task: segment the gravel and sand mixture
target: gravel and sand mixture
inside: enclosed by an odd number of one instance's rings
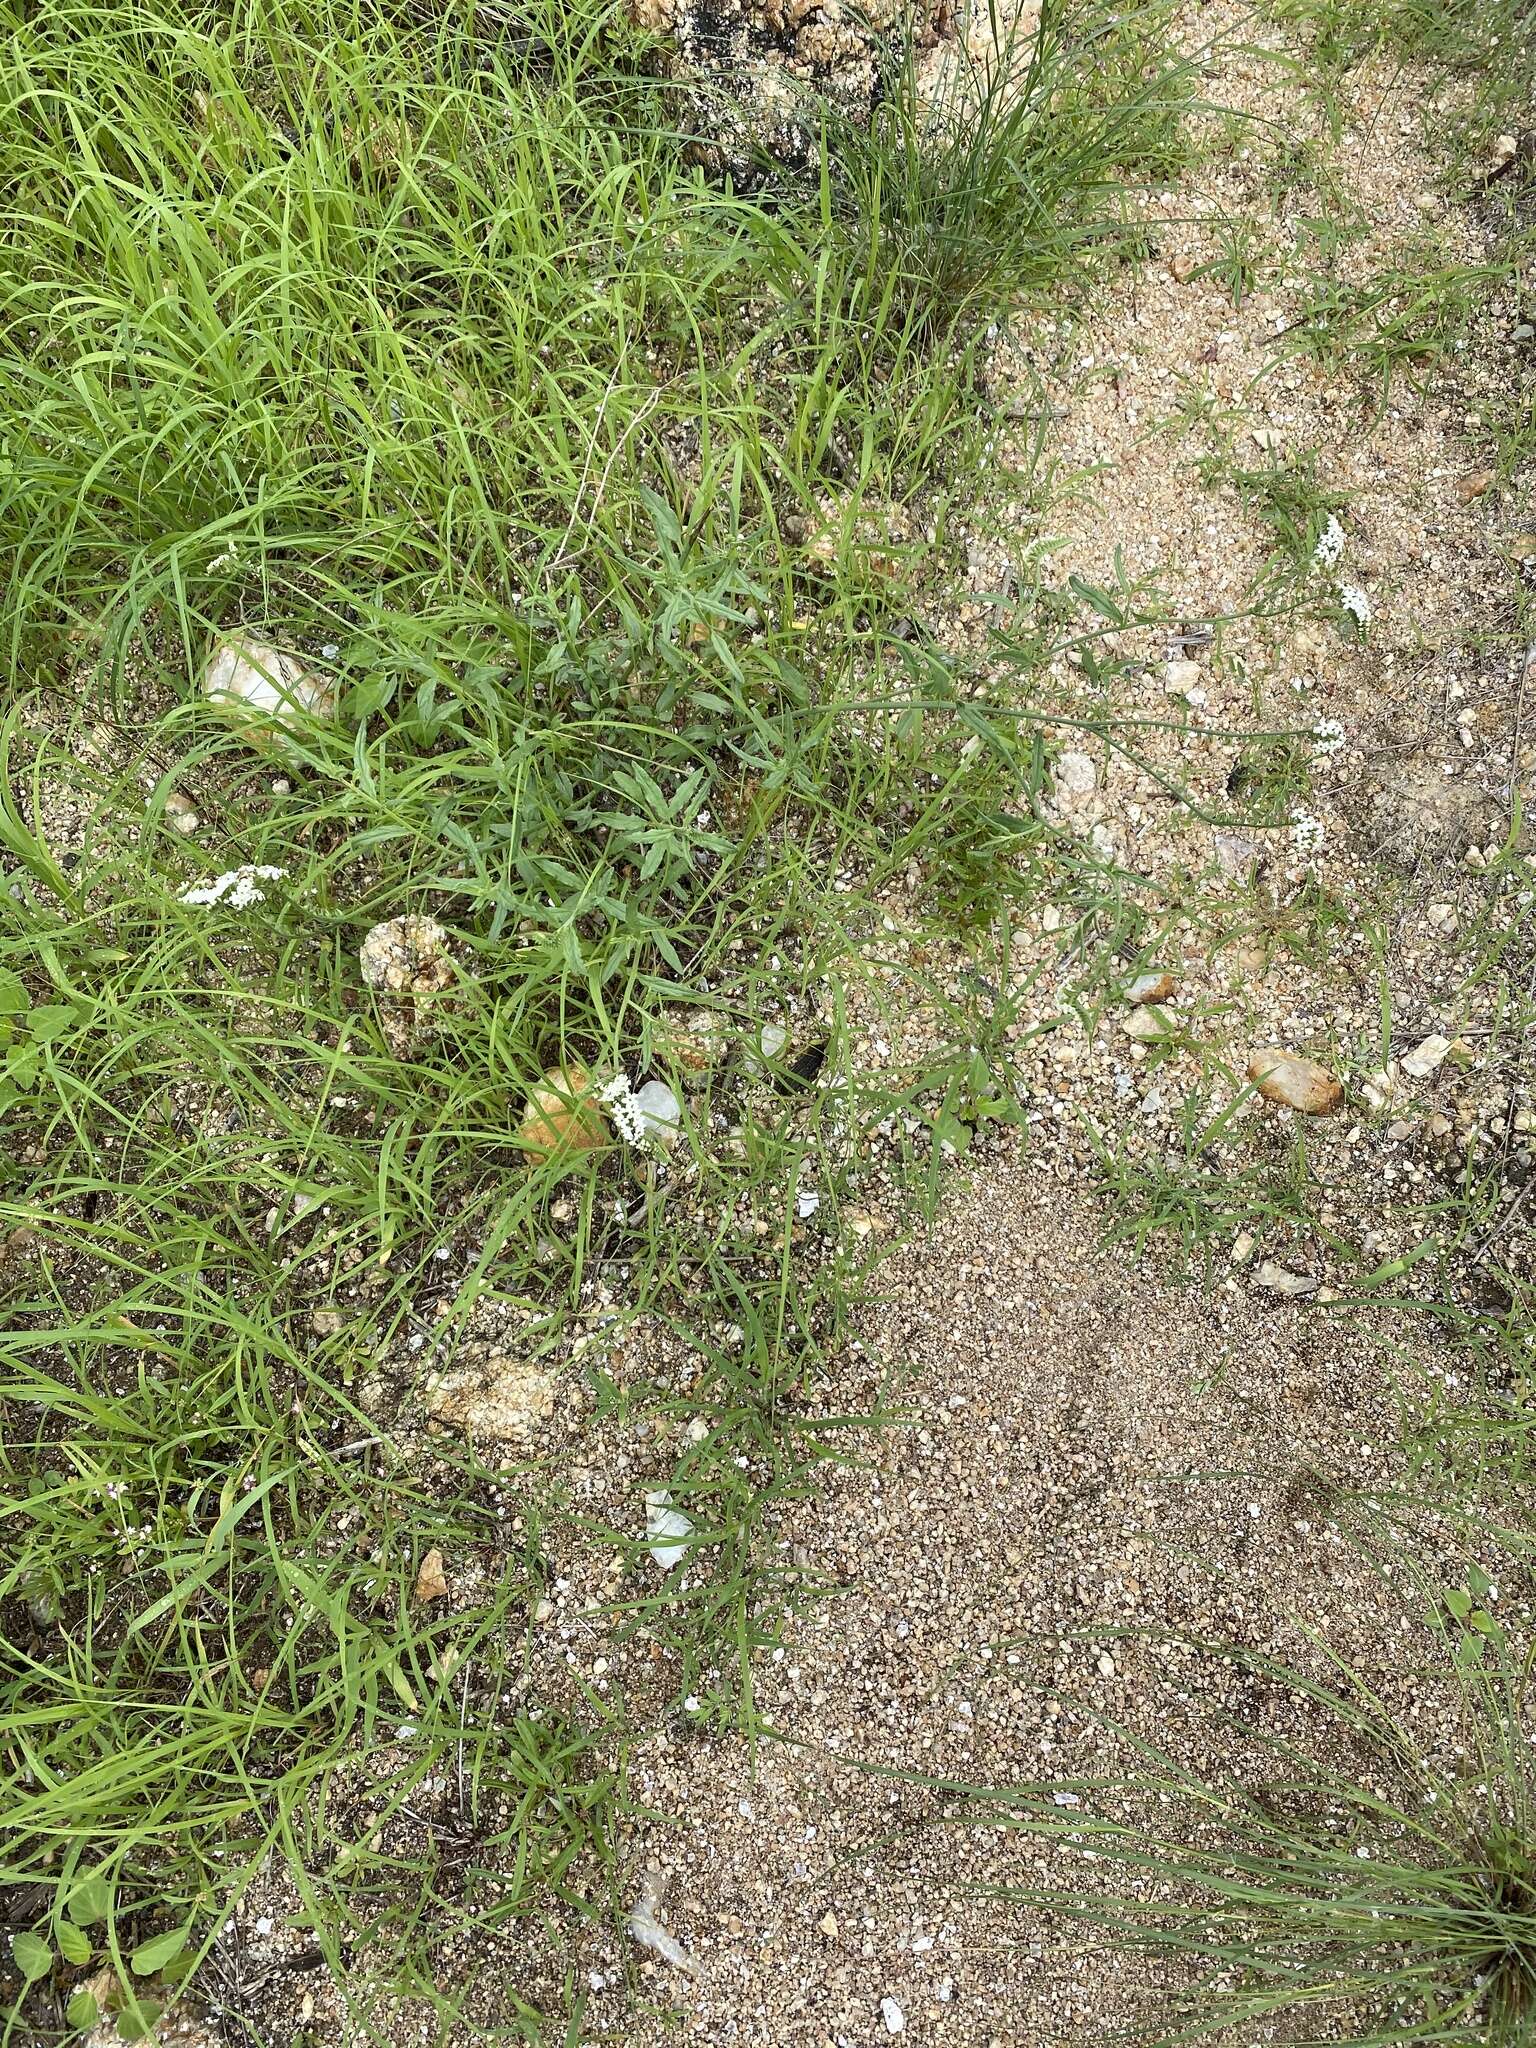
[[[893,2037],[1009,2047],[1100,2039],[1149,2017],[1141,1971],[986,1895],[987,1885],[1041,1883],[1035,1844],[957,1822],[945,1780],[994,1786],[1091,1774],[1126,1726],[1212,1772],[1236,1760],[1188,1703],[1217,1700],[1256,1732],[1293,1733],[1299,1704],[1174,1639],[1236,1644],[1307,1664],[1312,1629],[1422,1727],[1425,1752],[1456,1740],[1454,1703],[1416,1683],[1417,1580],[1395,1589],[1346,1533],[1412,1491],[1402,1427],[1468,1371],[1428,1320],[1340,1302],[1326,1235],[1335,1229],[1385,1268],[1433,1235],[1435,1199],[1474,1158],[1502,1185],[1452,1284],[1471,1310],[1502,1305],[1484,1267],[1490,1242],[1520,1271],[1531,1255],[1521,1210],[1535,1119],[1524,1031],[1507,1026],[1507,980],[1466,975],[1491,942],[1517,980],[1531,975],[1531,904],[1486,882],[1533,761],[1525,650],[1508,639],[1510,570],[1536,557],[1528,502],[1488,475],[1482,402],[1501,378],[1531,373],[1530,317],[1515,294],[1486,313],[1453,375],[1380,401],[1357,371],[1277,349],[1313,303],[1302,247],[1313,210],[1364,224],[1339,261],[1339,285],[1368,283],[1433,235],[1449,261],[1477,261],[1479,214],[1443,192],[1420,149],[1422,82],[1384,65],[1357,73],[1336,139],[1277,78],[1278,40],[1207,67],[1209,99],[1253,119],[1242,141],[1145,207],[1153,254],[1082,323],[1039,323],[1016,338],[1031,373],[1045,372],[1057,476],[1076,479],[1046,510],[1008,499],[973,521],[974,606],[930,621],[963,638],[1006,617],[1007,568],[1051,538],[1053,585],[1152,590],[1188,637],[1104,632],[1098,651],[1141,658],[1140,682],[1063,659],[1036,701],[1089,720],[1140,719],[1140,762],[1086,738],[1056,763],[1053,813],[1101,854],[1188,905],[1161,928],[1159,956],[1108,963],[1103,1003],[1087,1024],[1063,1011],[1085,974],[1085,941],[1060,906],[1044,904],[1013,939],[1024,1010],[1011,1030],[1033,1089],[1027,1141],[974,1152],[930,1235],[884,1271],[846,1405],[893,1391],[909,1425],[866,1440],[819,1500],[784,1516],[791,1553],[831,1589],[760,1671],[757,1703],[774,1736],[751,1745],[677,1734],[646,1754],[634,1790],[670,1818],[641,1839],[695,1974],[671,1979],[684,2039],[837,2048]],[[1105,1211],[1085,1198],[1089,1125],[1154,1162],[1176,1142],[1187,1100],[1214,1119],[1237,1093],[1248,1051],[1268,1044],[1315,1055],[1348,1080],[1347,1114],[1305,1127],[1320,1221],[1223,1241],[1209,1286],[1184,1288],[1102,1248]],[[1299,460],[1338,512],[1328,542],[1281,601],[1252,616],[1278,541],[1242,484]],[[1205,823],[1169,799],[1174,786],[1223,819],[1250,731],[1309,735],[1308,796],[1266,830]],[[1252,1100],[1211,1145],[1211,1164],[1280,1163],[1302,1120]],[[1130,983],[1162,970],[1178,1049],[1135,1035]],[[1276,943],[1290,911],[1321,890],[1357,911],[1310,946]],[[1219,251],[1234,220],[1253,221],[1267,257],[1238,304]],[[897,1002],[870,1019],[861,1049],[873,1060],[923,1020]],[[1316,181],[1273,203],[1275,154],[1313,148]],[[1412,1550],[1432,1572],[1436,1535],[1420,1522]],[[1234,19],[1202,8],[1198,25],[1216,41]],[[1383,987],[1392,1007],[1392,1051],[1379,1049]]]
[[[1042,1882],[1038,1843],[965,1820],[949,1785],[1058,1785],[1061,1802],[1119,1752],[1110,1722],[1207,1770],[1242,1758],[1240,1736],[1220,1755],[1196,1707],[1222,1707],[1257,1734],[1299,1734],[1302,1703],[1194,1644],[1228,1644],[1314,1664],[1305,1630],[1316,1630],[1424,1722],[1425,1749],[1446,1738],[1446,1701],[1414,1692],[1416,1587],[1394,1588],[1348,1537],[1338,1503],[1393,1495],[1406,1479],[1398,1443],[1398,1383],[1435,1364],[1433,1336],[1417,1328],[1407,1369],[1351,1314],[1264,1302],[1232,1281],[1203,1296],[1098,1249],[1095,1213],[1051,1185],[1028,1158],[1005,1149],[979,1165],[930,1238],[894,1263],[870,1323],[863,1378],[836,1391],[867,1402],[889,1374],[910,1426],[861,1441],[859,1459],[783,1522],[793,1553],[830,1590],[761,1669],[757,1704],[774,1734],[752,1747],[678,1732],[642,1756],[633,1790],[669,1819],[636,1845],[665,1876],[665,1918],[698,1972],[672,1982],[685,2038],[718,2043],[861,2044],[885,2037],[882,2001],[895,2000],[912,2041],[1026,2044],[1099,2040],[1145,2016],[1143,1971],[975,1888]],[[596,2036],[662,2042],[668,2031],[625,2033],[617,2017]]]

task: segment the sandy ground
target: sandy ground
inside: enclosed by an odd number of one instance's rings
[[[776,1738],[749,1746],[680,1735],[652,1745],[633,1788],[676,1823],[647,1830],[642,1848],[666,1877],[665,1922],[690,1950],[699,1974],[673,1978],[684,2037],[712,2043],[860,2044],[886,2038],[892,1998],[913,2042],[1085,2043],[1138,2020],[1139,1971],[971,1888],[1059,1880],[1036,1847],[1001,1829],[964,1825],[940,1781],[1069,1789],[1124,1755],[1115,1723],[1204,1768],[1242,1762],[1245,1730],[1301,1733],[1298,1702],[1179,1640],[1185,1633],[1317,1665],[1301,1624],[1334,1642],[1409,1712],[1445,1711],[1407,1677],[1413,1588],[1392,1586],[1347,1538],[1362,1498],[1387,1497],[1404,1477],[1397,1441],[1397,1369],[1355,1316],[1308,1304],[1273,1307],[1231,1282],[1203,1297],[1099,1249],[1096,1213],[1071,1203],[1028,1160],[1002,1153],[981,1165],[932,1236],[896,1262],[869,1332],[869,1356],[894,1370],[913,1421],[862,1445],[867,1456],[784,1522],[796,1554],[839,1591],[800,1621],[761,1673],[759,1705]],[[595,2038],[674,2039],[603,2014],[599,1997],[588,2020]],[[1218,1757],[1202,1708],[1233,1717]],[[1420,1330],[1416,1359],[1433,1363],[1433,1341]]]
[[[1477,391],[1510,371],[1517,306],[1494,305],[1464,366],[1383,406],[1353,372],[1275,348],[1307,302],[1284,257],[1317,193],[1272,206],[1272,135],[1263,128],[1145,207],[1157,252],[1081,326],[1021,337],[1020,408],[1044,386],[1056,415],[1058,472],[1080,480],[1048,513],[1004,497],[973,523],[974,606],[946,622],[952,638],[997,617],[987,591],[1046,533],[1062,542],[1052,579],[1155,584],[1164,615],[1216,627],[1186,647],[1110,635],[1110,650],[1144,657],[1106,701],[1070,658],[1049,679],[1052,707],[1157,720],[1139,764],[1084,740],[1091,772],[1056,777],[1053,814],[1101,855],[1191,901],[1154,964],[1173,970],[1196,1047],[1169,1058],[1127,1038],[1125,1003],[1027,1046],[1084,973],[1083,943],[1047,905],[1016,943],[1030,1135],[974,1156],[931,1236],[888,1269],[852,1401],[890,1378],[913,1414],[784,1523],[793,1554],[838,1589],[763,1666],[758,1703],[775,1736],[754,1746],[673,1734],[646,1753],[634,1789],[672,1819],[636,1844],[664,1880],[663,1920],[691,1952],[696,1976],[643,1964],[689,2040],[841,2048],[892,2038],[1026,2048],[1138,2033],[1156,2009],[1135,1969],[973,1888],[1049,1881],[1036,1850],[1005,1831],[965,1826],[939,1781],[1063,1784],[1105,1766],[1129,1727],[1213,1771],[1241,1764],[1246,1730],[1295,1733],[1297,1702],[1171,1640],[1183,1632],[1309,1661],[1303,1623],[1348,1656],[1421,1724],[1426,1750],[1455,1739],[1451,1703],[1413,1684],[1418,1596],[1362,1558],[1346,1533],[1410,1487],[1401,1424],[1466,1372],[1427,1325],[1335,1303],[1333,1256],[1319,1236],[1272,1227],[1256,1253],[1315,1291],[1289,1300],[1223,1246],[1208,1290],[1171,1285],[1103,1248],[1104,1210],[1085,1199],[1083,1118],[1159,1160],[1197,1088],[1214,1115],[1233,1096],[1247,1051],[1270,1042],[1317,1056],[1349,1081],[1349,1113],[1306,1131],[1324,1222],[1385,1261],[1413,1249],[1452,1155],[1507,1175],[1489,1224],[1449,1284],[1471,1307],[1492,1305],[1487,1249],[1521,1268],[1531,1252],[1518,1212],[1532,1118],[1522,1033],[1500,1033],[1501,987],[1468,987],[1475,933],[1500,935],[1517,978],[1529,973],[1529,908],[1485,880],[1531,757],[1522,650],[1507,638],[1511,533],[1533,524],[1518,492],[1476,485],[1487,455]],[[1450,261],[1476,258],[1481,225],[1442,193],[1416,142],[1421,81],[1366,68],[1324,160],[1325,208],[1369,225],[1339,258],[1341,282],[1377,276],[1432,234]],[[1342,554],[1273,618],[1249,617],[1275,538],[1228,480],[1306,450],[1340,509]],[[1172,807],[1156,770],[1221,814],[1244,732],[1303,730],[1325,719],[1304,813],[1238,841]],[[1257,222],[1270,256],[1238,306],[1228,279],[1195,275],[1234,218]],[[1211,99],[1262,118],[1274,114],[1274,71],[1249,52],[1207,68]],[[1315,947],[1266,944],[1264,928],[1321,887],[1357,911]],[[1298,1120],[1254,1102],[1213,1152],[1236,1165],[1280,1156]],[[618,1958],[593,1964],[592,2038],[663,2041],[604,2007]],[[1464,1041],[1457,1060],[1416,1078],[1398,1059],[1433,1033]],[[1370,627],[1319,618],[1319,579],[1357,591]],[[900,1004],[865,1019],[864,1051],[884,1052],[903,1029]],[[1382,981],[1394,1010],[1393,1058],[1379,1051]],[[1428,1571],[1444,1533],[1420,1524],[1413,1550]],[[1217,36],[1234,18],[1204,8],[1200,29]]]

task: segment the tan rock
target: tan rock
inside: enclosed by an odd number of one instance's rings
[[[415,1585],[415,1594],[417,1601],[423,1604],[448,1597],[450,1589],[445,1575],[443,1553],[435,1547],[428,1550],[421,1561]]]
[[[448,932],[430,916],[410,914],[372,926],[358,953],[363,977],[370,988],[392,996],[414,997],[442,992],[453,984],[454,972]]]
[[[1424,1039],[1401,1059],[1402,1071],[1412,1079],[1421,1080],[1433,1075],[1452,1050],[1452,1042],[1442,1035],[1432,1034]]]
[[[721,1063],[730,1044],[727,1020],[722,1012],[699,1007],[667,1011],[659,1038],[661,1051],[687,1073],[702,1073],[710,1071]]]
[[[583,1068],[575,1065],[548,1070],[531,1092],[517,1132],[522,1146],[534,1160],[545,1161],[561,1156],[572,1157],[604,1147],[609,1141],[608,1128],[595,1098],[591,1079]]]
[[[1267,1259],[1259,1267],[1255,1277],[1255,1286],[1291,1298],[1298,1298],[1318,1291],[1319,1281],[1315,1276],[1290,1271]]]
[[[1169,272],[1176,282],[1183,284],[1188,282],[1199,266],[1199,258],[1195,253],[1186,251],[1174,255],[1168,265]]]
[[[1144,973],[1133,980],[1126,992],[1126,1000],[1133,1005],[1162,1002],[1174,994],[1177,985],[1174,975],[1165,971]]]
[[[1471,473],[1461,479],[1456,486],[1457,495],[1462,503],[1471,503],[1485,494],[1494,483],[1496,472],[1489,468]]]
[[[1252,1055],[1247,1066],[1247,1075],[1264,1099],[1308,1115],[1319,1116],[1335,1113],[1343,1103],[1342,1084],[1317,1062],[1276,1048],[1261,1048]]]
[[[554,1411],[554,1384],[552,1376],[535,1365],[495,1352],[480,1367],[450,1369],[428,1386],[425,1403],[428,1414],[438,1421],[459,1428],[472,1435],[512,1443],[525,1443],[540,1423],[547,1421]]]
[[[1131,1038],[1144,1042],[1150,1042],[1172,1037],[1182,1028],[1185,1020],[1176,1013],[1167,1010],[1148,1000],[1140,1004],[1123,1021],[1123,1029]]]

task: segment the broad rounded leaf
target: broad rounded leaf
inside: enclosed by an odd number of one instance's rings
[[[30,1932],[22,1932],[11,1937],[11,1950],[16,1966],[27,1983],[38,1981],[49,1974],[54,1964],[54,1952],[48,1944]]]
[[[120,2038],[127,2042],[136,2042],[146,2039],[151,2033],[162,2008],[153,1998],[134,2001],[117,2015],[117,2027]]]
[[[95,1995],[88,1989],[84,1987],[76,1991],[67,2005],[65,2017],[69,2026],[83,2031],[95,2025],[99,2015],[99,2008]]]
[[[179,1956],[186,1944],[187,1930],[183,1928],[170,1931],[140,1944],[133,1952],[130,1959],[133,1972],[141,1977],[153,1975]]]
[[[65,1913],[78,1926],[87,1926],[105,1917],[110,1901],[107,1883],[103,1877],[94,1874],[86,1876],[74,1889],[66,1902]]]
[[[65,1961],[75,1967],[83,1966],[90,1960],[92,1949],[91,1941],[79,1928],[67,1921],[63,1921],[57,1926],[56,1935],[59,1949]]]

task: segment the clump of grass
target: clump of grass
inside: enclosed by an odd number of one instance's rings
[[[1215,1720],[1201,1742],[1208,1754],[1243,1752],[1242,1765],[1205,1767],[1129,1736],[1135,1769],[1125,1779],[1074,1782],[1082,1807],[1066,1822],[1046,1804],[1010,1819],[1082,1863],[1084,1890],[1029,1894],[1029,1902],[1142,1955],[1159,1989],[1147,2038],[1163,2044],[1232,2037],[1272,2026],[1298,2044],[1346,2039],[1371,2045],[1481,2041],[1505,2048],[1528,2039],[1536,2004],[1536,1788],[1529,1761],[1528,1656],[1496,1617],[1489,1576],[1474,1566],[1466,1583],[1437,1594],[1433,1627],[1442,1651],[1414,1682],[1443,1712],[1434,1755],[1425,1755],[1424,1723],[1393,1710],[1365,1674],[1336,1659],[1333,1682],[1225,1645],[1191,1646],[1232,1663],[1285,1711],[1265,1716],[1266,1725]]]
[[[1018,298],[1048,289],[1056,297],[1121,238],[1129,248],[1142,229],[1122,216],[1127,187],[1172,171],[1182,159],[1181,122],[1191,99],[1191,66],[1172,52],[1167,34],[1171,8],[1141,9],[1134,19],[1092,2],[1086,6],[1047,4],[1038,35],[1025,35],[991,15],[992,47],[984,57],[960,47],[925,98],[915,46],[909,40],[895,52],[872,124],[831,124],[824,154],[823,208],[835,222],[869,303],[888,304],[937,341],[1005,314]]]

